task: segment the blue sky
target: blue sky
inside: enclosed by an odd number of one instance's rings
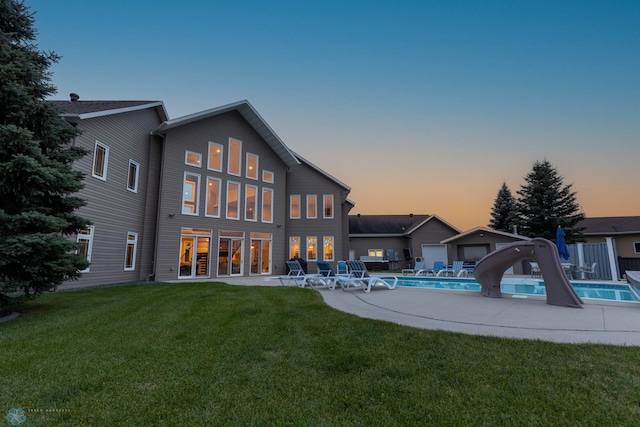
[[[462,230],[487,225],[494,199],[504,180],[515,194],[535,160],[548,159],[577,193],[578,201],[588,217],[640,215],[640,46],[640,1],[308,1],[200,1],[166,2],[150,1],[26,0],[35,14],[39,48],[60,54],[63,59],[51,69],[60,100],[75,92],[83,99],[143,99],[163,101],[172,119],[247,98],[289,147],[351,187],[352,214],[436,214]]]

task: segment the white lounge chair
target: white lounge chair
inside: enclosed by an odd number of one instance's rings
[[[370,276],[364,262],[358,260],[351,260],[347,262],[350,271],[348,277],[341,278],[337,281],[345,292],[351,287],[360,288],[366,293],[369,293],[376,285],[383,285],[390,289],[394,289],[397,284],[397,277],[393,277],[393,282],[389,283],[381,278],[376,276]]]
[[[596,278],[597,273],[596,269],[597,263],[595,262],[591,264],[593,265],[585,265],[577,268],[576,273],[582,278]]]
[[[541,270],[539,266],[536,262],[530,262],[531,272],[531,277],[541,277]]]
[[[290,260],[285,262],[289,269],[289,273],[284,276],[279,276],[279,280],[283,286],[295,284],[296,286],[303,287],[305,286],[305,278],[308,276],[318,276],[314,274],[307,275],[298,260]]]
[[[463,269],[464,261],[454,261],[451,267],[444,268],[437,273],[436,276],[450,276],[448,275],[459,277],[463,276],[467,276],[468,274],[467,270]]]
[[[416,271],[415,275],[417,276],[430,274],[434,276],[436,276],[440,270],[441,271],[444,267],[444,263],[441,261],[435,261],[433,267],[434,268],[429,269],[427,268]]]
[[[401,271],[403,275],[414,274],[418,271],[424,270],[425,268],[425,263],[422,261],[418,261],[420,262],[416,262],[415,266],[412,268],[406,268]]]

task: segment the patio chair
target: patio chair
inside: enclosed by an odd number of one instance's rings
[[[580,267],[578,267],[576,272],[580,275],[581,278],[596,278],[597,273],[596,268],[597,264],[595,261],[591,266],[587,265],[584,265]]]
[[[427,268],[416,271],[415,276],[426,275],[430,274],[434,276],[440,271],[444,268],[444,262],[440,261],[435,261],[433,267],[434,268],[429,269]]]
[[[383,285],[390,289],[394,289],[397,284],[397,277],[393,277],[393,282],[389,283],[381,278],[376,276],[370,276],[364,262],[357,260],[351,260],[347,262],[350,271],[348,276],[339,278],[338,283],[342,287],[343,291],[347,291],[351,287],[362,289],[365,293],[369,293],[376,285]]]
[[[403,275],[414,274],[418,271],[425,269],[425,263],[422,261],[418,261],[420,262],[416,262],[415,266],[412,268],[406,268],[401,271]]]
[[[348,266],[346,261],[338,261],[337,263],[337,267],[336,274],[349,274]]]
[[[468,274],[467,270],[463,269],[464,261],[454,261],[451,267],[444,268],[437,273],[436,276],[450,276],[448,275],[459,277],[463,276],[467,276]]]
[[[531,272],[531,277],[541,277],[541,271],[539,265],[535,262],[530,262]]]
[[[294,284],[300,287],[304,287],[305,283],[304,280],[307,275],[298,260],[290,260],[286,261],[289,271],[287,275],[283,276],[279,276],[279,280],[283,286]],[[313,276],[318,276],[316,275],[310,275]]]
[[[306,275],[303,280],[302,287],[308,284],[313,288],[317,288],[319,286],[325,286],[331,290],[334,290],[340,279],[347,279],[349,274],[336,274],[329,263],[325,261],[317,261],[318,275]]]

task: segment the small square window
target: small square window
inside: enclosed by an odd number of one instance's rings
[[[201,167],[202,163],[202,155],[199,153],[194,152],[186,150],[185,153],[185,164],[197,167]]]
[[[263,182],[269,183],[273,183],[274,181],[274,172],[266,170],[263,170],[262,173],[262,178]]]

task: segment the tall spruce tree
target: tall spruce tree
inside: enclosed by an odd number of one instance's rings
[[[516,221],[520,234],[530,237],[541,237],[551,240],[555,240],[556,231],[558,226],[562,226],[566,234],[567,242],[583,241],[582,228],[577,228],[576,224],[585,218],[584,214],[580,212],[580,207],[576,201],[576,192],[572,191],[572,184],[564,185],[564,179],[547,159],[543,161],[536,161],[533,165],[531,172],[525,176],[525,182],[517,192],[519,198],[516,203],[517,216]]]
[[[21,301],[53,289],[64,281],[79,277],[79,271],[88,267],[85,259],[76,253],[77,245],[68,238],[78,230],[88,227],[89,222],[73,213],[86,202],[73,194],[82,188],[83,175],[71,168],[72,162],[85,155],[87,151],[68,144],[76,134],[76,130],[62,119],[58,110],[44,99],[56,91],[50,82],[49,67],[60,59],[54,52],[40,52],[35,43],[34,16],[21,0],[0,0],[0,270],[0,312],[11,302]]]
[[[492,209],[489,227],[496,230],[508,232],[512,232],[513,224],[514,226],[515,217],[516,201],[507,185],[503,182],[502,186],[498,192]]]

